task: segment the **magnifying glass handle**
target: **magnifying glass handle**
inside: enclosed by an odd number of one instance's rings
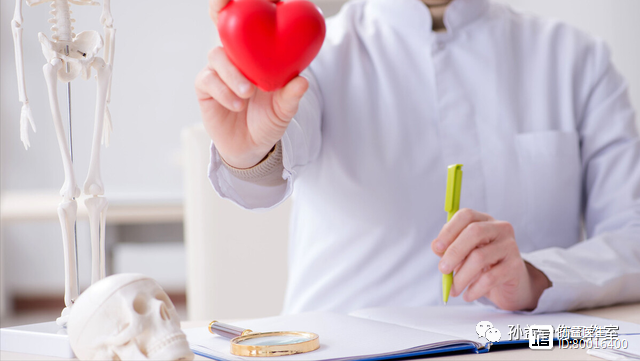
[[[239,327],[219,322],[214,320],[209,325],[209,330],[211,333],[219,335],[226,338],[231,339],[248,334],[253,332],[253,331]]]

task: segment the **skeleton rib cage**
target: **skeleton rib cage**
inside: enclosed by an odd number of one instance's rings
[[[97,31],[84,31],[74,34],[71,5],[101,5],[95,0],[26,0],[27,5],[34,6],[49,2],[51,7],[51,40],[42,31],[38,35],[46,61],[43,67],[49,98],[49,103],[64,168],[65,179],[60,192],[62,200],[58,207],[58,214],[62,230],[63,249],[65,270],[65,307],[57,321],[60,326],[66,325],[70,310],[79,293],[77,277],[76,248],[74,232],[77,210],[76,198],[81,194],[73,169],[72,156],[65,135],[57,92],[57,82],[67,83],[70,91],[70,83],[79,76],[86,80],[90,78],[92,70],[96,70],[97,94],[95,121],[89,171],[82,190],[88,197],[84,202],[89,215],[92,257],[92,284],[105,276],[105,233],[106,213],[108,205],[100,172],[100,150],[101,140],[108,145],[111,128],[111,122],[108,106],[110,102],[110,89],[115,39],[115,33],[110,7],[110,0],[103,0],[102,12],[100,22],[104,30],[104,39]],[[18,80],[19,99],[22,103],[20,122],[20,135],[25,148],[29,148],[29,126],[36,130],[26,90],[22,40],[23,23],[22,10],[22,0],[16,0],[14,17],[11,23],[14,43],[16,65]],[[104,48],[103,58],[98,56],[99,51]]]

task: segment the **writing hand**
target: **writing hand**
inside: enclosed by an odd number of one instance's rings
[[[455,271],[450,295],[456,297],[464,292],[463,300],[470,302],[485,296],[501,309],[513,311],[520,310],[531,310],[535,308],[543,291],[552,285],[544,273],[522,259],[516,242],[513,228],[510,223],[496,220],[489,215],[470,209],[460,209],[443,228],[432,244],[432,249],[441,259],[439,265],[440,271],[445,274]]]

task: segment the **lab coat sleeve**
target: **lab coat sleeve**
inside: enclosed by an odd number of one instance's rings
[[[534,313],[549,312],[595,307],[640,300],[640,141],[635,122],[635,115],[628,95],[626,83],[611,63],[608,50],[604,44],[596,43],[587,59],[593,79],[577,125],[580,137],[583,178],[583,205],[586,239],[569,248],[548,248],[521,255],[524,259],[546,274],[552,284],[541,296]]]
[[[283,169],[282,174],[283,182],[273,185],[266,185],[241,179],[233,175],[224,165],[214,144],[211,144],[211,158],[209,166],[209,178],[214,189],[222,198],[229,199],[243,208],[254,210],[263,210],[272,208],[280,204],[290,196],[293,190],[293,184],[298,174],[304,166],[315,159],[319,153],[321,141],[321,95],[317,82],[313,73],[308,68],[301,75],[309,80],[309,88],[299,103],[298,112],[291,121],[281,140]]]

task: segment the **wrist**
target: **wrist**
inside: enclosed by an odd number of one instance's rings
[[[251,154],[240,157],[228,157],[224,155],[220,152],[218,152],[222,161],[229,167],[241,170],[245,169],[249,169],[255,167],[267,159],[269,155],[276,150],[276,144],[267,151],[259,151],[254,154]]]
[[[277,142],[266,154],[249,157],[242,159],[235,159],[229,160],[221,154],[219,153],[222,161],[225,165],[231,168],[238,170],[246,170],[254,168],[258,166],[266,160],[271,154],[275,152],[278,145]],[[262,154],[261,152],[257,154]]]
[[[544,273],[528,262],[524,261],[528,273],[531,295],[529,301],[524,310],[534,310],[537,306],[539,300],[542,294],[546,289],[551,287],[552,283]]]

